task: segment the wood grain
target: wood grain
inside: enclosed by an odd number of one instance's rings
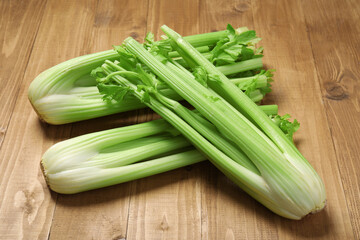
[[[231,239],[360,239],[360,203],[359,154],[360,115],[359,90],[360,3],[354,0],[336,1],[237,0],[185,1],[138,0],[134,1],[100,0],[62,1],[0,1],[0,81],[2,85],[0,91],[0,239]],[[301,122],[301,127],[295,138],[296,145],[325,181],[328,198],[328,204],[325,210],[300,221],[287,220],[272,213],[243,192],[208,162],[128,183],[74,195],[58,195],[48,190],[39,168],[39,162],[43,153],[54,143],[78,135],[150,120],[159,117],[148,109],[144,109],[62,126],[50,126],[40,122],[27,100],[27,89],[31,81],[42,71],[65,60],[85,54],[110,49],[112,44],[119,44],[129,35],[141,41],[147,31],[153,31],[158,38],[162,33],[158,28],[164,23],[185,35],[225,29],[227,22],[237,26],[246,26],[257,31],[265,50],[264,61],[267,67],[277,69],[272,92],[264,102],[279,104],[280,113],[290,113]]]
[[[1,223],[1,239],[46,239],[49,234],[56,202],[56,194],[51,194],[45,183],[39,167],[39,162],[43,153],[55,142],[69,138],[71,126],[50,126],[40,123],[27,98],[27,89],[31,81],[42,71],[58,63],[82,54],[81,50],[83,45],[82,41],[88,31],[83,24],[89,19],[86,14],[78,14],[80,10],[85,10],[90,7],[85,2],[75,1],[48,1],[46,7],[41,25],[33,49],[21,88],[8,130],[9,135],[5,138],[0,155],[2,162],[0,170],[1,182],[1,208],[0,213]],[[35,7],[30,11],[36,11]]]
[[[356,239],[360,239],[360,177],[358,171],[360,168],[359,156],[360,156],[359,138],[360,134],[360,95],[359,93],[360,85],[359,81],[360,75],[359,65],[360,61],[360,28],[357,23],[360,21],[360,4],[355,1],[346,1],[342,2],[332,1],[318,1],[312,4],[305,1],[302,6],[306,12],[305,17],[316,67],[322,95],[334,145],[345,195],[347,202],[347,208],[342,209],[348,212],[351,218],[351,223]]]
[[[32,49],[33,45],[42,16],[46,1],[24,1],[17,0],[13,1],[0,1],[0,73],[1,71],[0,80],[1,85],[0,92],[0,149],[7,130],[7,129],[19,92],[19,87],[22,82]],[[37,8],[37,12],[33,10]]]
[[[196,165],[189,168],[181,169],[144,179],[136,182],[132,191],[130,206],[127,239],[201,239],[201,206],[200,179],[198,175],[194,173],[193,168],[199,167]]]

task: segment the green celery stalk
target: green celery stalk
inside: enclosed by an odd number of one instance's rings
[[[278,105],[260,105],[259,107],[264,111],[266,115],[277,115],[278,113],[277,114],[278,110]],[[279,122],[278,122],[279,124],[281,123]],[[274,113],[275,112],[277,113]]]
[[[261,58],[255,58],[249,60],[238,62],[234,64],[227,65],[216,67],[217,69],[225,75],[230,75],[235,73],[234,67],[235,68],[241,68],[243,72],[244,71],[245,71],[262,68],[263,67],[262,63]]]
[[[209,46],[202,46],[195,48],[201,53],[205,53],[210,51],[210,50]],[[173,52],[169,52],[169,57],[171,58],[175,58],[180,57],[180,54],[176,51],[171,51]]]
[[[202,154],[195,150],[190,150],[168,155],[132,164],[114,167],[102,167],[97,165],[74,168],[66,168],[61,171],[52,173],[48,173],[43,169],[47,183],[52,190],[64,194],[71,194],[99,188],[105,187],[130,181],[172,170],[197,163],[207,159]],[[43,161],[57,161],[53,158],[43,158]],[[85,155],[82,159],[89,160]],[[117,153],[122,155],[122,151]],[[121,159],[121,155],[117,156]],[[133,151],[135,154],[136,149]]]
[[[51,189],[57,192],[67,194],[77,193],[83,191],[95,189],[113,185],[130,181],[146,177],[165,172],[200,162],[206,159],[202,154],[195,150],[191,150],[154,159],[124,166],[112,168],[104,168],[94,167],[80,168],[47,175],[47,182]],[[78,181],[74,181],[75,178]]]
[[[261,101],[262,100],[264,96],[261,92],[261,91],[257,89],[257,90],[250,92],[248,96],[252,101],[257,102]]]

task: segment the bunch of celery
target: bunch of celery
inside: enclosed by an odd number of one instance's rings
[[[168,37],[156,43],[150,34],[146,37],[147,43],[141,45],[131,38],[125,40],[124,46],[115,48],[117,55],[108,56],[103,65],[93,71],[100,94],[95,95],[97,100],[105,100],[103,104],[111,108],[125,104],[130,100],[142,106],[147,105],[165,119],[86,135],[56,144],[43,155],[42,164],[49,186],[55,191],[63,193],[73,193],[111,185],[159,173],[208,159],[232,180],[252,196],[275,213],[291,219],[299,219],[309,213],[321,210],[325,204],[325,191],[321,179],[292,143],[292,135],[299,126],[297,122],[291,123],[287,120],[289,116],[277,116],[277,106],[259,106],[254,103],[260,101],[253,94],[257,91],[262,96],[269,91],[269,81],[272,75],[267,71],[248,71],[263,66],[248,67],[247,71],[229,70],[249,61],[258,62],[261,50],[254,47],[258,39],[253,31],[235,31],[231,26],[216,39],[211,46],[192,44],[164,25],[163,30]],[[51,90],[63,85],[73,90],[74,83],[80,79],[82,73],[65,75],[54,73],[58,78],[50,84],[45,92],[52,94]],[[183,98],[196,109],[190,111],[177,101]],[[38,87],[46,86],[39,79],[33,88]],[[36,97],[31,88],[29,93],[37,99],[41,99],[40,95]],[[67,121],[75,121],[80,117],[70,117]],[[68,85],[63,83],[68,76],[70,80]],[[191,149],[192,144],[198,151]],[[85,69],[88,76],[89,69]]]
[[[126,39],[123,47],[116,48],[119,54],[117,61],[106,61],[102,66],[102,71],[96,70],[98,85],[99,89],[106,99],[121,101],[128,95],[135,97],[151,108],[173,126],[185,137],[217,167],[226,175],[248,193],[272,211],[282,216],[293,219],[300,219],[306,215],[321,210],[325,205],[325,191],[323,183],[315,171],[297,149],[293,143],[269,117],[245,94],[224,75],[213,63],[221,65],[226,60],[236,59],[242,54],[244,46],[257,39],[253,31],[238,33],[229,27],[229,36],[218,42],[212,51],[210,58],[205,57],[178,34],[164,25],[162,29],[169,38],[166,42],[181,55],[191,69],[186,69],[181,65],[168,56],[168,52],[164,50],[141,45],[132,38]],[[191,111],[175,100],[163,94],[160,89],[164,86],[170,88],[193,106],[197,111]]]
[[[106,60],[113,60],[117,59],[117,53],[113,50],[108,50],[75,58],[57,65],[43,72],[31,83],[28,94],[29,99],[41,119],[51,124],[61,124],[79,121],[127,111],[145,107],[145,105],[133,97],[129,97],[120,102],[104,102],[96,87],[96,80],[90,75],[91,70],[101,65]],[[251,58],[251,53],[247,58],[239,59],[232,64],[226,62],[217,68],[225,74],[234,77],[233,81],[237,83],[255,102],[260,101],[267,92],[267,82],[271,80],[271,74],[267,72],[260,73],[260,77],[252,75],[253,70],[262,68],[261,49],[257,53],[258,58]],[[202,52],[206,57],[210,57],[210,51],[218,41],[227,36],[228,30],[202,34],[185,37],[191,44]],[[182,59],[176,51],[171,51],[168,55],[180,64],[187,66],[186,62]],[[164,94],[173,98],[180,100],[180,96],[170,89],[163,89]],[[154,42],[151,33],[145,38],[154,46],[162,48],[161,42]],[[248,28],[238,28],[238,32],[246,31]],[[253,83],[255,77],[257,84]]]

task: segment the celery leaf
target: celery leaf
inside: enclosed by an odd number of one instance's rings
[[[300,124],[295,118],[293,122],[292,122],[288,120],[292,117],[288,114],[286,114],[283,116],[278,115],[272,116],[271,117],[272,121],[274,121],[277,126],[285,133],[286,137],[292,141],[293,141],[293,134],[299,129],[300,125]]]
[[[103,97],[103,100],[107,102],[112,102],[110,101],[114,100],[118,102],[121,102],[128,93],[130,89],[129,87],[124,87],[117,85],[107,85],[102,83],[98,83],[97,86],[98,89],[101,95],[102,93]]]
[[[256,51],[253,45],[258,42],[261,38],[257,38],[255,31],[246,31],[239,34],[235,30],[231,25],[228,25],[227,28],[229,35],[217,42],[216,46],[212,49],[210,58],[211,62],[218,66],[235,63],[235,62],[240,61],[251,59],[255,57],[260,57],[255,55],[263,50]]]

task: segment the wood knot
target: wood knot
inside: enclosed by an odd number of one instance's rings
[[[165,231],[169,229],[169,225],[167,220],[166,215],[164,215],[162,220],[160,224],[160,230],[161,228],[164,232]]]
[[[242,13],[242,12],[246,12],[249,8],[249,3],[245,2],[241,3],[240,3],[236,5],[233,7],[234,11]]]
[[[326,98],[333,100],[340,100],[344,99],[348,97],[348,95],[342,85],[336,82],[329,82],[325,84],[326,94]]]
[[[0,143],[1,143],[5,136],[6,130],[6,128],[2,127],[0,127]]]
[[[38,213],[38,209],[42,204],[44,200],[44,195],[43,186],[39,183],[41,182],[36,181],[34,185],[30,189],[26,189],[21,191],[16,192],[15,196],[14,197],[14,204],[15,208],[21,209],[23,213],[25,218],[27,218],[29,224],[31,224],[35,219]]]
[[[120,235],[113,237],[112,240],[126,240],[126,238],[124,236]]]
[[[18,191],[15,195],[15,206],[23,210],[26,214],[30,214],[32,213],[34,208],[33,206],[35,202],[34,194],[28,191],[29,190],[26,190],[22,191]]]
[[[136,32],[131,32],[130,35],[131,37],[137,40],[139,40],[138,37],[139,39],[139,34]]]

